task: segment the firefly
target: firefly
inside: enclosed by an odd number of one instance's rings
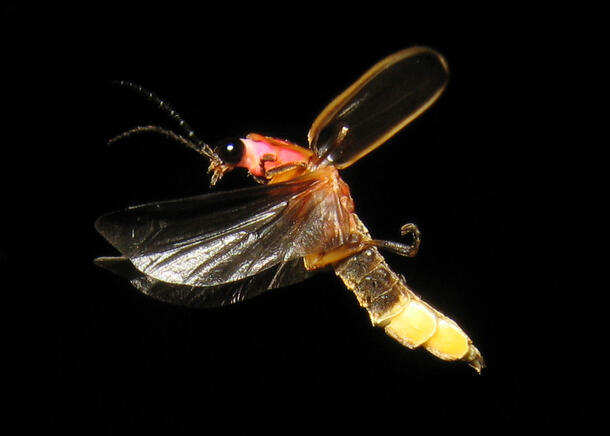
[[[120,83],[144,94],[178,122],[181,133],[155,126],[136,127],[114,138],[111,142],[145,131],[157,132],[183,144],[209,159],[212,185],[235,168],[244,168],[258,184],[246,188],[136,206],[101,216],[95,225],[100,234],[120,252],[120,256],[97,258],[97,264],[126,278],[142,293],[165,302],[194,307],[216,307],[241,302],[271,289],[285,287],[304,280],[319,271],[332,268],[368,314],[373,325],[383,328],[387,334],[408,348],[422,347],[440,359],[466,362],[479,373],[484,366],[482,355],[468,336],[456,323],[415,294],[402,276],[394,272],[381,254],[383,250],[414,258],[420,245],[420,231],[414,223],[405,224],[400,232],[411,237],[411,244],[374,239],[356,213],[349,187],[340,177],[339,171],[351,165],[381,145],[420,115],[438,99],[447,85],[448,69],[445,59],[432,48],[415,46],[395,53],[378,62],[331,102],[315,119],[308,133],[308,147],[302,147],[289,141],[253,133],[212,146],[200,140],[176,112],[156,95],[131,82]]]

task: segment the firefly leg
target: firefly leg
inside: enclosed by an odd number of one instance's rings
[[[393,241],[377,240],[370,240],[348,243],[326,252],[310,254],[304,258],[306,270],[311,270],[318,269],[333,263],[337,262],[355,254],[363,250],[368,246],[373,246],[390,251],[396,254],[409,257],[414,257],[418,251],[421,241],[420,232],[416,225],[412,223],[408,223],[401,227],[401,235],[412,234],[413,242],[409,245]]]
[[[305,268],[310,271],[324,267],[342,260],[359,252],[366,248],[368,242],[356,242],[344,244],[329,251],[311,254],[304,257]]]
[[[265,171],[265,175],[269,178],[273,177],[279,174],[296,169],[301,169],[305,167],[305,163],[288,163],[283,165],[282,165]]]
[[[380,240],[373,240],[365,242],[366,243],[402,256],[413,257],[417,254],[421,241],[421,234],[417,226],[412,223],[407,223],[401,227],[401,235],[404,236],[410,234],[413,240],[411,244],[404,244],[399,242]]]
[[[265,178],[271,182],[269,183],[277,183],[289,180],[301,174],[306,167],[306,163],[288,163],[265,171]]]

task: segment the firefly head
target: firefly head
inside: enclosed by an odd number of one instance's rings
[[[214,152],[221,160],[224,164],[229,165],[235,166],[242,160],[244,155],[245,149],[244,145],[241,139],[237,138],[231,138],[225,140],[221,142],[214,148]]]
[[[237,138],[228,138],[218,143],[213,149],[214,158],[210,165],[209,171],[213,172],[212,179],[212,186],[227,172],[235,168],[243,159],[245,152],[245,146],[241,139]]]

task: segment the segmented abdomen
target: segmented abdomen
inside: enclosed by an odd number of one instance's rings
[[[368,310],[373,325],[385,328],[385,332],[402,344],[410,348],[423,346],[434,355],[444,360],[463,360],[479,372],[484,365],[482,356],[470,339],[455,322],[424,302],[409,289],[403,279],[391,270],[376,247],[372,246],[334,265],[335,271],[347,287],[354,292],[361,306]],[[360,236],[364,240],[370,239],[367,229],[354,214]]]

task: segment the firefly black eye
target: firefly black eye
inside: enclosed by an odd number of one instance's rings
[[[221,142],[221,143],[214,148],[214,152],[219,156],[223,163],[230,164],[235,164],[239,163],[242,159],[244,152],[244,145],[242,141],[238,138],[231,138]]]

